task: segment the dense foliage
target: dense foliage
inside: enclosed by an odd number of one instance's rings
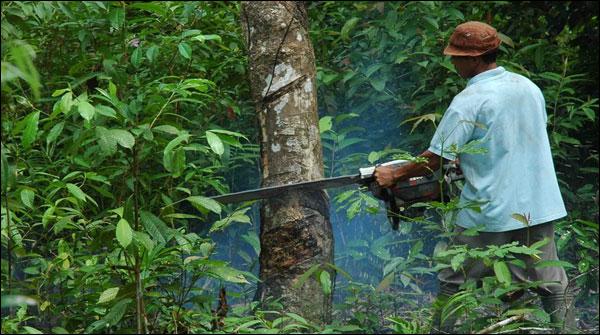
[[[459,209],[457,202],[424,204],[407,212],[400,232],[390,231],[379,203],[367,193],[354,189],[331,192],[336,230],[336,287],[323,282],[323,289],[337,296],[333,325],[319,325],[282,310],[278,303],[260,306],[252,301],[258,252],[256,207],[223,207],[206,196],[258,186],[258,135],[246,77],[246,57],[239,22],[239,3],[225,2],[97,2],[3,2],[2,12],[2,332],[155,332],[387,332],[412,333],[429,331],[435,270],[445,266],[459,267],[466,257],[479,257],[494,265],[495,277],[486,278],[482,288],[472,287],[452,300],[444,313],[461,313],[464,331],[477,331],[512,315],[524,315],[523,319],[504,328],[546,326],[548,318],[531,297],[506,305],[499,298],[518,287],[505,272],[515,253],[535,254],[536,246],[509,245],[481,251],[443,248],[453,222],[442,217]],[[579,292],[577,314],[584,332],[598,330],[598,39],[597,2],[314,2],[309,7],[311,34],[318,65],[320,124],[324,146],[326,175],[338,175],[400,155],[419,154],[426,146],[448,103],[465,85],[441,51],[454,26],[466,20],[489,21],[505,35],[498,64],[533,79],[545,92],[554,160],[569,216],[557,222],[557,241],[562,261]],[[527,224],[526,216],[515,216]]]

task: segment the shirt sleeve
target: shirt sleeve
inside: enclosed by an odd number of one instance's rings
[[[470,141],[473,133],[474,125],[475,121],[472,116],[468,115],[450,106],[444,115],[430,143],[429,151],[430,151],[449,160],[455,160],[456,156],[455,149],[461,147],[465,144]]]

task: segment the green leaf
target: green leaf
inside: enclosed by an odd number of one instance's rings
[[[121,129],[111,129],[110,132],[111,136],[115,138],[118,144],[126,148],[132,149],[135,144],[135,139],[131,133],[129,131]]]
[[[153,130],[154,130],[170,134],[175,135],[179,135],[180,131],[175,127],[170,125],[161,125],[153,128]]]
[[[304,318],[297,314],[289,312],[287,312],[286,315],[298,322],[305,325],[309,325],[309,322]],[[326,272],[325,270],[324,272]]]
[[[380,77],[376,78],[371,78],[370,81],[371,85],[376,91],[380,92],[384,91],[387,80],[387,78],[383,77]]]
[[[428,16],[424,17],[423,17],[435,30],[439,30],[439,26],[437,20],[431,17],[426,17]]]
[[[169,236],[167,236],[168,232],[167,233],[168,228],[164,222],[159,218],[153,214],[149,212],[145,211],[141,211],[140,218],[144,227],[153,239],[155,241],[162,244],[166,243]]]
[[[465,19],[463,13],[456,9],[449,7],[451,8],[446,8],[445,11],[453,16],[454,18],[459,20],[460,21],[464,21]]]
[[[223,219],[217,221],[210,227],[209,233],[224,229],[230,225],[235,222],[244,223],[251,223],[250,217],[244,214],[250,207],[246,208],[241,210],[236,211],[229,216]]]
[[[370,66],[369,66],[365,72],[366,73],[364,73],[366,77],[370,77],[371,75],[379,70],[383,67],[383,64],[374,64]]]
[[[100,147],[102,151],[106,156],[111,155],[115,153],[117,148],[117,142],[110,131],[104,127],[98,126],[96,129],[96,136]]]
[[[219,277],[223,280],[234,283],[240,283],[245,284],[249,283],[242,272],[236,269],[226,266],[217,266],[219,267],[214,267],[208,270],[211,273]]]
[[[528,218],[525,215],[521,214],[515,213],[511,215],[512,218],[522,223],[526,226],[529,226],[529,222]]]
[[[142,245],[149,251],[153,249],[155,244],[148,234],[142,232],[134,231],[134,240],[138,243]]]
[[[511,283],[512,279],[511,274],[509,268],[505,262],[501,261],[497,262],[495,262],[493,268],[494,268],[494,272],[499,282],[504,284],[505,286],[509,286]]]
[[[95,113],[95,108],[91,104],[86,101],[79,101],[78,106],[78,111],[81,116],[86,120],[88,120],[88,121],[92,119]]]
[[[43,332],[33,327],[29,326],[23,326],[23,328],[26,332],[28,334],[44,334]]]
[[[116,118],[116,112],[113,108],[103,105],[96,105],[95,107],[96,113],[97,111],[99,115],[100,114],[107,117]]]
[[[185,169],[185,161],[186,163],[185,150],[182,148],[178,148],[173,152],[171,164],[171,169],[172,175],[175,179],[176,178],[180,177],[183,173]]]
[[[128,305],[131,301],[131,299],[125,299],[116,303],[106,315],[103,319],[105,322],[112,326],[115,325],[121,320],[125,313]]]
[[[112,300],[116,297],[119,291],[119,287],[114,287],[112,288],[106,289],[106,290],[102,292],[97,303],[98,304],[104,303]]]
[[[58,106],[60,110],[63,114],[67,114],[71,109],[73,105],[73,96],[72,92],[68,92],[68,93],[63,95],[60,100],[58,104]]]
[[[146,53],[146,57],[147,57],[149,62],[152,63],[155,61],[159,53],[159,47],[155,45],[153,45],[147,49]]]
[[[38,131],[38,125],[40,112],[36,111],[28,115],[25,128],[23,132],[22,144],[25,149],[28,149],[36,139]]]
[[[129,8],[136,8],[148,11],[155,14],[159,16],[164,16],[167,12],[169,7],[165,6],[161,3],[141,2],[136,2],[130,5],[129,4]]]
[[[386,275],[384,273],[384,277],[381,282],[377,285],[376,290],[376,292],[381,292],[387,289],[393,282],[395,278],[395,272],[392,271]]]
[[[320,275],[319,278],[322,288],[324,294],[327,295],[331,294],[331,285],[332,287],[331,279],[330,275],[328,271],[323,270]]]
[[[183,133],[172,140],[168,143],[163,152],[163,155],[167,155],[169,153],[178,145],[185,140],[186,144],[190,136],[191,135],[187,133]],[[162,129],[169,129],[168,126],[161,126],[159,127],[165,127]],[[173,128],[177,131],[176,128],[172,127]]]
[[[347,40],[349,39],[349,35],[351,31],[356,25],[360,19],[358,17],[354,17],[346,21],[340,32],[340,35],[343,40]]]
[[[116,229],[116,237],[118,241],[123,248],[127,248],[127,247],[131,242],[133,233],[131,228],[127,220],[121,218],[118,222]]]
[[[65,92],[69,92],[70,90],[70,88],[66,88],[62,89],[59,89],[54,91],[51,96],[54,97],[60,96],[61,95],[65,93]]]
[[[66,186],[69,192],[78,199],[85,202],[86,200],[86,195],[78,186],[71,183],[67,183]]]
[[[58,327],[52,327],[52,333],[55,334],[69,334],[69,333],[65,328],[56,326]]]
[[[142,55],[141,47],[137,47],[133,52],[131,56],[131,62],[134,67],[137,68],[141,65],[143,56]]]
[[[572,264],[566,261],[556,260],[544,260],[537,262],[534,266],[535,268],[556,267],[570,268],[574,268],[576,267]]]
[[[47,145],[55,141],[62,132],[64,127],[65,123],[66,122],[62,121],[53,126],[53,127],[49,132],[46,138],[46,141]]]
[[[201,196],[191,196],[185,199],[192,203],[198,210],[205,210],[203,209],[209,210],[217,214],[221,214],[221,205],[216,201],[212,199]]]
[[[7,193],[9,181],[9,166],[7,157],[6,157],[4,145],[2,145],[1,148],[0,152],[1,158],[1,181],[2,193],[5,194]]]
[[[219,129],[211,129],[210,132],[222,134],[229,135],[237,137],[240,137],[245,139],[248,140],[248,138],[247,137],[240,133],[227,130]]]
[[[596,114],[594,110],[590,108],[582,108],[583,111],[586,116],[587,117],[591,120],[590,121],[594,122],[596,118],[595,114]]]
[[[5,81],[5,68],[10,64],[11,73],[25,80],[29,85],[36,100],[40,98],[40,85],[39,74],[33,62],[35,55],[34,49],[28,44],[19,40],[13,40],[9,47],[11,59],[15,66],[7,62],[2,61],[2,81],[3,85]],[[3,55],[3,61],[5,58]]]
[[[320,264],[314,264],[314,265],[301,275],[292,286],[292,288],[297,289],[301,287],[312,274],[316,271],[320,269]]]
[[[221,156],[224,152],[224,148],[223,143],[219,136],[210,131],[205,132],[208,143],[211,147],[212,151]]]
[[[115,84],[111,81],[110,80],[108,87],[109,92],[111,97],[117,97],[117,88]]]
[[[1,301],[1,308],[5,308],[18,306],[25,305],[29,305],[33,306],[38,304],[38,302],[35,298],[23,295],[3,295]]]
[[[216,40],[221,41],[221,37],[219,35],[213,34],[210,34],[206,35],[197,35],[191,38],[194,40],[196,40],[202,42],[209,40]]]
[[[34,202],[34,195],[35,197],[34,191],[33,191],[30,189],[24,189],[20,192],[20,196],[22,201],[24,205],[30,208],[33,208]]]
[[[512,39],[506,35],[502,33],[498,32],[498,38],[504,43],[508,45],[513,48],[515,47],[514,43]]]
[[[323,133],[332,129],[332,117],[330,116],[323,116],[319,121],[319,127],[320,133]]]
[[[376,151],[371,151],[373,152],[370,152],[367,159],[368,159],[369,163],[373,163],[380,159],[380,153]]]
[[[115,29],[115,30],[119,30],[123,24],[125,19],[125,12],[123,8],[111,7],[111,10],[109,14],[109,18],[111,25],[111,27]]]
[[[187,59],[191,59],[192,50],[188,43],[182,42],[180,42],[178,46],[179,53],[185,58]]]

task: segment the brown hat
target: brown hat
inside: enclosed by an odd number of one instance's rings
[[[465,23],[458,25],[450,38],[449,45],[443,50],[444,55],[459,56],[479,56],[499,47],[501,41],[498,36],[496,29],[489,25],[481,22],[474,21],[470,21]]]

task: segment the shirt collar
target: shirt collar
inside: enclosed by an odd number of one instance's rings
[[[473,77],[467,82],[467,86],[469,86],[483,80],[497,76],[498,76],[502,74],[507,71],[502,66],[498,66],[497,68],[485,71]]]

